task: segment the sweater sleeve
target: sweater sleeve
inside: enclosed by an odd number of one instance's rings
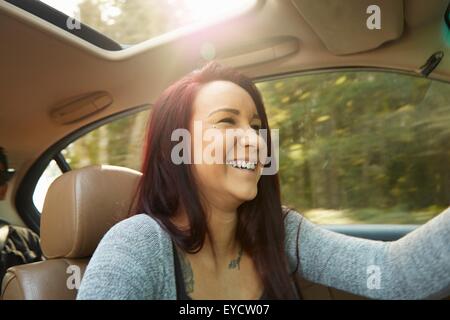
[[[108,231],[101,241],[94,253],[87,267],[80,286],[77,297],[78,300],[135,300],[154,299],[160,296],[158,285],[161,281],[157,276],[164,276],[164,263],[156,261],[160,255],[159,236],[155,228],[149,225],[148,218],[141,215],[132,217],[117,224]]]
[[[357,238],[332,232],[312,223],[295,211],[289,212],[285,220],[286,230],[286,249],[290,265],[297,268],[299,275],[310,281],[349,292],[354,294],[376,299],[432,299],[443,298],[450,295],[450,207],[443,212],[415,230],[397,241],[389,242],[376,241]]]

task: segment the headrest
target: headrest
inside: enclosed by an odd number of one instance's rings
[[[51,185],[46,195],[41,219],[41,244],[44,255],[48,258],[79,258],[91,256],[103,236],[114,224],[127,217],[131,206],[141,174],[140,172],[130,169],[115,166],[104,165],[100,166],[92,166],[67,172],[56,179]]]

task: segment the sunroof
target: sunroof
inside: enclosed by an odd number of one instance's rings
[[[62,0],[39,0],[68,16],[75,18],[105,36],[124,46],[137,44],[163,34],[195,24],[212,22],[241,13],[254,5],[257,0]],[[77,28],[76,21],[72,20],[68,22],[68,27]]]

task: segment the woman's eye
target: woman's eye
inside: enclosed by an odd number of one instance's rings
[[[225,119],[221,119],[218,123],[224,123],[235,124],[235,123],[234,119],[230,118],[223,118]]]

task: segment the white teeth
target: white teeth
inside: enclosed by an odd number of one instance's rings
[[[231,160],[227,161],[227,164],[233,166],[231,167],[237,168],[251,170],[255,170],[256,166],[256,163],[254,162],[240,160],[234,161],[235,160]]]

